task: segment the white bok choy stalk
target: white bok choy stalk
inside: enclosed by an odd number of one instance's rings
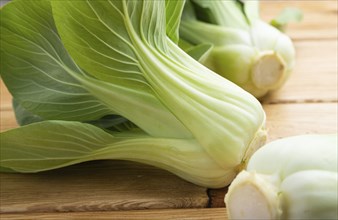
[[[259,16],[259,1],[252,0],[248,1],[233,0],[221,1],[191,0],[187,2],[182,18],[180,29],[181,47],[206,66],[217,73],[240,86],[258,98],[261,98],[269,92],[280,88],[287,80],[295,64],[295,50],[292,42],[289,37],[271,25],[261,20]],[[200,46],[208,44],[213,48],[205,49],[206,53],[202,56]],[[282,21],[290,20],[284,16]],[[294,13],[295,11],[289,11],[286,12]]]
[[[231,184],[228,192],[225,197],[225,201],[230,219],[330,219],[338,219],[338,189],[337,134],[327,135],[321,135],[308,135],[296,136],[277,140],[267,144],[254,153],[247,166],[246,170],[241,171]]]
[[[103,159],[118,159],[135,161],[149,164],[168,170],[185,179],[199,185],[216,188],[228,185],[237,173],[241,170],[252,153],[263,144],[266,138],[265,125],[265,114],[260,103],[249,93],[205,67],[185,53],[177,45],[179,23],[185,1],[137,1],[131,0],[79,1],[17,0],[5,5],[1,10],[1,76],[15,100],[17,116],[24,126],[1,133],[1,149],[0,163],[2,171],[35,172],[58,168],[85,161]]]

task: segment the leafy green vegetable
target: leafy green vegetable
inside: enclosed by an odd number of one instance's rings
[[[195,140],[157,138],[151,137],[145,134],[125,137],[120,135],[119,133],[109,134],[98,128],[88,124],[76,122],[54,121],[46,121],[25,126],[19,129],[15,129],[7,132],[3,144],[12,146],[7,148],[1,148],[1,166],[8,167],[18,172],[37,172],[57,168],[90,160],[105,159],[119,159],[135,161],[149,164],[166,169],[188,180],[204,185],[208,185],[215,186],[215,183],[221,184],[227,180],[226,172],[212,160]]]
[[[89,160],[104,159],[121,159],[143,162],[166,169],[196,184],[211,187],[221,187],[228,184],[255,150],[263,144],[266,138],[265,125],[265,115],[261,105],[254,97],[239,87],[211,71],[186,54],[176,43],[179,24],[183,5],[182,1],[108,1],[47,1],[17,0],[5,6],[1,11],[1,75],[10,92],[18,103],[31,114],[42,117],[44,121],[34,123],[12,130],[1,133],[1,167],[20,172],[37,172],[61,167]],[[211,47],[202,46],[193,53],[197,55]]]
[[[14,100],[13,99],[12,104],[16,118],[17,123],[22,126],[25,125],[37,122],[43,121],[43,118],[37,115],[35,115],[30,112],[21,105],[18,101]]]
[[[265,145],[254,154],[249,161],[246,169],[239,173],[230,186],[225,201],[228,209],[229,219],[246,219],[250,218],[255,219],[337,219],[338,215],[337,211],[338,203],[338,179],[337,171],[338,167],[337,152],[337,134],[329,135],[304,135],[286,138],[274,141]]]
[[[98,118],[111,112],[79,84],[79,82],[71,76],[64,70],[63,66],[66,66],[73,71],[81,71],[72,60],[64,48],[57,34],[52,16],[49,2],[33,1],[24,2],[20,1],[16,1],[5,5],[1,12],[1,76],[12,94],[21,105],[28,110],[47,119],[78,120]]]
[[[108,114],[118,114],[130,119],[143,129],[158,135],[159,127],[163,127],[162,135],[173,136],[181,135],[184,137],[189,136],[188,132],[172,114],[166,110],[152,92],[145,89],[145,85],[139,85],[138,79],[130,79],[125,73],[122,80],[116,76],[114,84],[109,84],[105,81],[101,81],[90,77],[76,65],[65,49],[56,30],[49,1],[17,1],[6,5],[1,12],[1,68],[2,78],[15,98],[27,110],[46,119],[86,121],[98,119]],[[29,3],[29,10],[25,9]],[[89,64],[94,66],[93,61]],[[165,127],[161,126],[165,122]]]
[[[272,26],[261,20],[259,16],[259,6],[258,1],[241,1],[237,0],[219,1],[189,0],[185,6],[180,27],[180,36],[182,40],[193,45],[198,45],[207,43],[213,45],[212,50],[200,62],[212,70],[240,86],[258,98],[262,97],[268,93],[281,87],[288,78],[294,66],[295,58],[295,50],[290,38]],[[292,18],[283,16],[275,21],[281,24],[290,20]],[[189,48],[185,43],[183,48],[188,52]]]

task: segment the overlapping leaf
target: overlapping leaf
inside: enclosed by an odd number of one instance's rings
[[[68,74],[64,67],[66,67],[76,72],[80,73],[81,71],[72,60],[63,46],[58,35],[54,24],[49,1],[32,1],[28,0],[11,2],[1,10],[1,76],[11,93],[20,104],[29,111],[46,119],[79,120],[89,120],[99,118],[108,113],[113,113],[97,99],[90,94],[76,79]]]
[[[118,159],[136,161],[156,166],[168,170],[185,179],[201,185],[217,187],[222,186],[227,178],[224,174],[224,171],[207,155],[203,149],[195,140],[181,139],[153,138],[144,133],[130,134],[127,136],[117,133],[110,134],[92,125],[78,122],[52,121],[44,121],[32,124],[16,129],[4,132],[0,134],[2,147],[0,149],[0,171],[13,172],[20,172],[31,173],[58,168],[86,161],[102,159]]]

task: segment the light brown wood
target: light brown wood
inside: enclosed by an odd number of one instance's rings
[[[88,212],[66,213],[37,213],[15,214],[2,214],[0,219],[15,220],[34,220],[38,219],[53,220],[81,220],[85,219],[96,220],[112,220],[110,219],[119,220],[202,220],[206,219],[211,220],[227,220],[227,214],[225,208],[206,208],[204,209],[192,209],[158,210],[127,211],[109,212]]]
[[[272,0],[261,0],[261,16],[265,21],[269,21],[274,18],[285,8],[290,7],[294,7],[299,9],[303,12],[303,17],[302,21],[297,23],[295,22],[290,23],[287,27],[286,32],[292,39],[297,41],[302,40],[312,40],[333,39],[337,39],[338,31],[337,33],[338,23],[337,17],[338,9],[338,5],[336,0],[294,0],[290,1]]]
[[[11,96],[2,79],[0,77],[0,109],[1,111],[6,110],[12,110],[12,106],[11,104],[12,100],[12,96]]]
[[[18,127],[15,117],[14,112],[11,110],[1,110],[0,113],[0,119],[1,123],[0,124],[0,131],[3,131],[11,129]]]
[[[62,212],[85,211],[124,210],[151,209],[188,208],[200,208],[207,207],[208,203],[208,199],[205,188],[194,185],[181,179],[166,171],[142,164],[123,161],[94,161],[61,169],[35,174],[8,174],[4,173],[0,174],[0,192],[1,196],[0,201],[0,213],[39,212]]]
[[[18,126],[16,121],[14,113],[12,107],[12,97],[8,90],[7,89],[3,81],[3,80],[0,79],[0,131],[3,131],[8,130],[14,128]]]
[[[270,141],[285,137],[297,135],[310,134],[314,134],[337,133],[338,126],[337,123],[337,117],[338,113],[337,108],[337,103],[311,103],[299,104],[289,104],[267,105],[263,105],[267,115],[267,127],[269,134],[268,142]]]

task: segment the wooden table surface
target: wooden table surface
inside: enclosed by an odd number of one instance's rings
[[[0,174],[0,219],[157,219],[227,219],[223,199],[227,188],[217,189],[208,189],[191,184],[165,171],[150,166],[123,161],[96,161],[38,174]],[[337,98],[338,94],[337,63],[337,0],[322,1],[305,0],[299,1],[274,1],[262,1],[261,13],[264,20],[269,20],[286,7],[298,7],[303,11],[304,17],[302,23],[294,23],[288,26],[287,33],[293,39],[297,53],[297,63],[292,76],[283,88],[265,98],[262,102],[267,115],[267,127],[269,131],[269,141],[293,135],[298,135],[312,133],[337,133]],[[0,130],[3,131],[17,127],[11,105],[11,97],[1,81],[1,117]]]

